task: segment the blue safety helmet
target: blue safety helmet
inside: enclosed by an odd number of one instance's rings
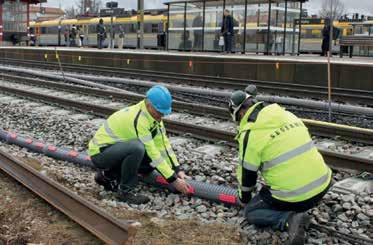
[[[147,99],[156,110],[164,115],[168,115],[171,113],[172,109],[172,97],[169,91],[166,87],[159,85],[155,85],[157,86],[154,86],[147,92],[146,97]]]

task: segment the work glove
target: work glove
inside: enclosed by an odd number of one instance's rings
[[[239,199],[238,197],[238,203],[240,207],[245,208],[248,203],[243,202],[240,197]]]
[[[244,220],[240,222],[240,227],[243,231],[244,230],[249,226],[250,226],[250,224],[247,220],[246,217]]]

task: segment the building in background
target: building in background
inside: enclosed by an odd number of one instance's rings
[[[49,7],[34,6],[30,6],[30,21],[42,21],[58,19],[64,17],[65,13],[61,8]]]
[[[30,18],[30,5],[34,4],[38,4],[42,2],[47,2],[47,0],[0,0],[0,45],[5,45],[16,44],[24,41],[26,42],[28,38],[28,29]]]

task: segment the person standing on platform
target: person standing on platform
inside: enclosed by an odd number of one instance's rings
[[[84,37],[85,37],[83,28],[82,26],[78,26],[77,28],[78,32],[77,31],[78,41],[79,47],[83,47],[84,43]]]
[[[202,17],[200,13],[198,13],[198,14],[194,19],[191,27],[198,28],[193,31],[194,35],[193,50],[200,51],[201,51],[202,47],[202,41],[203,33],[202,29],[203,23]]]
[[[321,56],[326,56],[330,49],[330,30],[331,26],[330,25],[330,21],[329,19],[325,19],[325,25],[322,31],[323,40],[322,41],[322,49]]]
[[[103,48],[104,42],[106,38],[106,27],[105,27],[103,19],[100,19],[98,24],[97,25],[96,29],[97,35],[97,44],[99,49],[101,49]]]
[[[74,25],[73,24],[70,32],[70,47],[74,47],[78,46],[76,44],[77,31],[77,27]]]
[[[229,10],[225,8],[224,12],[223,23],[222,22],[221,32],[224,38],[225,50],[226,53],[231,53],[232,51],[233,42],[234,34],[234,22],[233,18],[230,14]]]
[[[64,32],[64,36],[65,46],[68,47],[69,45],[69,30],[66,28]]]
[[[119,37],[118,43],[118,47],[119,49],[123,49],[124,45],[125,32],[124,29],[123,25],[119,25],[118,30],[118,39]]]
[[[95,178],[96,183],[103,185],[106,190],[117,191],[118,200],[138,205],[149,202],[149,198],[143,195],[135,193],[134,189],[137,184],[138,178],[138,174],[146,175],[156,170],[181,193],[187,194],[190,187],[185,180],[186,175],[181,169],[167,137],[162,117],[170,114],[172,109],[172,98],[170,93],[167,88],[158,85],[151,88],[146,95],[146,99],[137,104],[123,109],[110,116],[99,129],[93,138],[89,143],[89,148],[88,152],[92,159],[93,164],[98,168]]]
[[[269,226],[276,230],[289,232],[290,244],[304,244],[305,232],[309,223],[309,217],[305,212],[315,206],[327,192],[332,183],[332,171],[325,163],[321,155],[313,144],[307,128],[300,119],[277,104],[266,104],[255,99],[256,91],[256,86],[250,86],[244,91],[237,91],[232,94],[229,103],[229,110],[234,121],[239,124],[237,139],[239,143],[239,163],[237,167],[237,176],[239,184],[238,193],[241,204],[245,209],[244,213],[246,218],[242,225],[253,224],[259,226]],[[257,181],[258,171],[260,171],[265,183],[257,195],[251,198]]]

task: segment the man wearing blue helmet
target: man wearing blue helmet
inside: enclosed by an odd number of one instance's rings
[[[161,117],[171,114],[172,108],[172,97],[168,89],[163,86],[158,85],[151,88],[146,95],[146,99],[137,104],[123,109],[115,113],[108,118],[98,130],[93,138],[89,143],[89,148],[88,152],[92,159],[92,161],[98,170],[96,174],[95,179],[98,184],[103,185],[106,190],[117,191],[119,200],[134,204],[143,204],[148,202],[149,198],[143,195],[134,193],[134,188],[137,184],[137,178],[138,174],[149,174],[155,169],[170,183],[172,183],[177,190],[185,194],[188,193],[189,187],[185,180],[185,173],[181,170],[175,154],[166,135],[166,131]]]

